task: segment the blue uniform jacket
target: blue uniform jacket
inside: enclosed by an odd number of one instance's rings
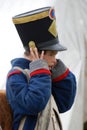
[[[13,130],[18,130],[19,125],[21,120],[23,117],[23,116],[27,116],[23,129],[24,130],[28,130],[26,129],[33,130],[34,130],[37,119],[37,117],[38,113],[44,109],[52,93],[52,95],[53,95],[58,107],[59,112],[62,113],[68,111],[71,107],[74,101],[74,100],[76,93],[76,80],[74,74],[68,70],[67,68],[65,72],[58,76],[54,78],[52,78],[52,73],[47,69],[43,67],[42,68],[34,70],[33,68],[31,72],[30,73],[30,77],[29,84],[26,77],[21,71],[17,70],[11,69],[8,73],[6,85],[6,95],[13,112]],[[30,69],[29,67],[30,61],[26,59],[22,58],[19,58],[12,60],[12,68],[15,66],[18,66],[22,68],[23,69]]]

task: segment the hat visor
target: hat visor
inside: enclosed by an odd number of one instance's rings
[[[67,50],[67,48],[58,43],[56,44],[45,47],[40,48],[40,50],[52,50],[59,51],[63,51]]]

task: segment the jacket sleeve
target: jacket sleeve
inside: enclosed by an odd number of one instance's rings
[[[47,103],[51,94],[51,79],[50,72],[45,62],[44,63],[43,61],[44,65],[41,65],[42,63],[42,61],[37,61],[36,60],[34,64],[33,62],[30,66],[30,71],[31,78],[30,76],[29,84],[27,81],[25,75],[21,72],[18,73],[18,69],[16,72],[10,72],[9,76],[8,76],[6,89],[7,91],[7,97],[12,108],[15,112],[15,109],[17,109],[18,113],[34,115],[39,113],[39,112],[43,110]],[[39,63],[41,62],[41,64]]]
[[[57,105],[60,113],[62,113],[68,111],[72,106],[73,105],[76,93],[76,80],[75,76],[65,65],[60,59],[58,62],[58,63],[52,71],[53,76],[52,77],[52,93],[53,95]]]

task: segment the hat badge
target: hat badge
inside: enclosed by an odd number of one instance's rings
[[[30,41],[28,44],[30,49],[31,47],[34,51],[34,49],[36,46],[35,47],[35,42],[34,41]]]

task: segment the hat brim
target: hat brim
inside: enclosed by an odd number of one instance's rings
[[[67,48],[58,43],[59,44],[56,44],[44,47],[40,48],[40,50],[52,50],[59,51],[63,51],[67,50]]]

